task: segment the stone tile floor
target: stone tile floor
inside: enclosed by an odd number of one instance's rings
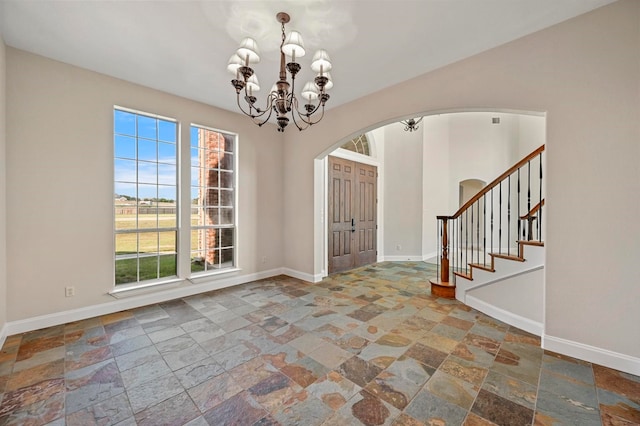
[[[430,297],[425,281],[435,274],[434,265],[418,262],[386,262],[331,276],[315,286],[289,277],[276,277],[223,290],[8,337],[0,355],[0,425],[257,425],[542,425],[640,425],[640,377],[541,350],[539,338],[504,324],[455,301]]]

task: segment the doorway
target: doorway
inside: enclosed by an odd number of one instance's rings
[[[377,167],[350,160],[329,156],[328,173],[328,272],[333,273],[351,269],[376,262],[377,258]]]

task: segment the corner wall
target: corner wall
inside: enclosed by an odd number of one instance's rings
[[[640,223],[634,215],[637,211],[635,194],[640,193],[640,143],[640,99],[638,95],[640,68],[640,1],[622,0],[536,33],[330,110],[321,123],[303,133],[285,133],[285,242],[285,266],[313,274],[313,160],[338,142],[358,133],[413,114],[468,108],[504,109],[547,112],[547,225],[545,281],[545,345],[555,341],[555,350],[593,360],[601,354],[610,366],[619,361],[621,369],[640,375],[640,311],[637,307],[640,291],[638,270]]]
[[[6,230],[6,189],[7,185],[6,172],[6,47],[2,38],[0,36],[0,348],[5,338],[5,326],[7,319],[7,260],[6,241],[7,237]]]
[[[240,272],[218,276],[214,283],[232,277],[236,283],[247,277],[280,273],[283,264],[282,251],[283,162],[282,138],[273,126],[255,127],[247,117],[55,61],[12,48],[7,48],[7,129],[6,148],[7,246],[12,248],[7,254],[7,319],[12,325],[23,320],[69,312],[97,313],[96,307],[107,308],[123,301],[117,301],[107,294],[113,287],[113,106],[117,105],[177,119],[181,124],[181,156],[190,156],[189,125],[194,123],[239,134],[238,192],[238,264]],[[180,184],[184,200],[189,198],[189,180],[184,178]],[[68,298],[64,296],[64,286],[74,286],[76,295]],[[183,287],[199,288],[186,282]],[[188,234],[183,232],[181,238],[188,240]]]

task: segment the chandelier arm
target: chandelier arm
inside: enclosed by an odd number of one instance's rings
[[[270,118],[274,110],[273,105],[274,95],[272,91],[268,96],[267,99],[267,108],[261,113],[259,115],[251,116],[253,122],[259,126],[260,127],[266,123]],[[268,111],[268,114],[264,120],[255,120],[265,115]]]
[[[298,101],[296,97],[292,95],[292,110],[293,110],[291,115],[293,119],[293,121],[296,126],[300,131],[304,130],[308,128],[310,124],[305,120],[299,112],[298,107]],[[307,124],[303,127],[301,127],[296,119],[296,115],[298,115],[301,121],[305,124]]]
[[[271,94],[269,96],[267,100],[267,105],[266,109],[261,111],[253,107],[251,103],[246,102],[249,106],[249,111],[247,112],[242,106],[240,99],[240,93],[237,93],[237,104],[240,110],[254,121],[254,123],[261,125],[268,120],[271,114],[272,107],[272,102],[273,98]],[[264,116],[268,111],[269,113],[267,117],[263,122],[259,124],[259,120],[257,121],[254,119]],[[255,114],[251,111],[255,110],[256,112]]]
[[[314,106],[313,110],[302,113],[298,108],[297,101],[295,110],[301,121],[308,125],[307,127],[311,125],[315,124],[322,120],[324,113],[324,104],[321,102]],[[312,117],[321,107],[321,113],[317,120],[313,121]],[[295,119],[295,114],[292,114],[294,117]]]

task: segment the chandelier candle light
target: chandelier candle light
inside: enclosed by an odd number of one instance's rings
[[[228,69],[235,77],[231,82],[236,91],[238,106],[243,113],[248,116],[259,126],[264,125],[275,111],[279,132],[283,132],[289,123],[289,112],[298,130],[303,130],[323,119],[325,103],[331,97],[325,92],[333,86],[329,72],[332,66],[326,50],[318,50],[312,58],[311,68],[314,72],[318,73],[314,80],[306,83],[303,87],[301,95],[307,102],[304,106],[304,111],[300,111],[297,98],[295,94],[295,77],[302,67],[295,60],[302,57],[306,54],[301,34],[295,30],[285,35],[285,24],[290,21],[290,17],[287,13],[281,12],[275,16],[282,27],[282,40],[280,48],[280,62],[279,79],[273,86],[267,97],[266,108],[262,109],[255,106],[257,99],[253,94],[261,89],[256,74],[250,65],[259,62],[260,58],[256,41],[251,38],[245,38],[237,51],[229,60]],[[246,103],[244,108],[241,100],[241,92]],[[287,70],[291,76],[291,85],[288,81]],[[286,63],[286,57],[290,57],[290,62]],[[319,111],[321,112],[319,116],[313,116]]]

